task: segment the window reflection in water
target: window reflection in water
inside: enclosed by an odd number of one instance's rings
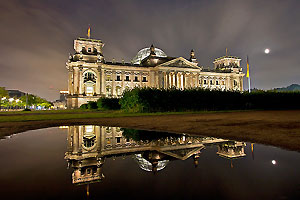
[[[101,181],[104,177],[102,168],[107,157],[121,157],[125,155],[133,155],[133,158],[141,169],[149,172],[156,173],[167,167],[168,163],[177,160],[186,160],[190,158],[194,160],[195,168],[199,163],[198,158],[200,157],[200,153],[205,150],[205,147],[209,145],[216,145],[218,148],[216,154],[224,158],[231,159],[241,158],[247,155],[244,152],[245,143],[209,137],[197,136],[192,136],[185,134],[175,134],[125,129],[117,127],[109,127],[89,125],[90,126],[68,126],[68,147],[65,156],[69,166],[73,168],[72,181],[75,184],[87,184]],[[232,161],[230,166],[233,166]]]

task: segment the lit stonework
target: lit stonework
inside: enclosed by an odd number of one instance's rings
[[[68,79],[68,87],[69,95],[67,99],[67,104],[68,108],[77,108],[81,105],[90,101],[95,101],[101,97],[121,97],[124,90],[136,87],[144,87],[167,88],[175,87],[179,89],[193,88],[198,87],[211,89],[230,90],[234,90],[243,91],[243,78],[244,74],[240,65],[240,59],[232,56],[225,56],[214,60],[214,69],[205,69],[199,66],[193,50],[190,52],[190,59],[186,59],[182,57],[169,57],[161,50],[153,46],[140,50],[130,63],[110,61],[106,61],[102,53],[102,49],[104,45],[101,40],[78,38],[74,43],[75,54],[70,56],[66,65],[69,72]]]
[[[197,166],[200,153],[204,150],[206,146],[218,145],[218,150],[217,154],[223,157],[230,158],[237,158],[245,156],[244,149],[245,143],[209,137],[197,136],[192,136],[184,134],[174,134],[166,135],[166,133],[161,133],[155,137],[155,132],[150,133],[141,131],[133,134],[135,138],[131,137],[126,133],[126,129],[122,129],[118,127],[111,127],[88,125],[83,126],[68,126],[67,151],[64,158],[68,161],[68,166],[73,168],[72,181],[75,184],[87,184],[100,181],[104,178],[103,169],[106,158],[113,158],[131,155],[141,169],[147,171],[157,172],[162,170],[166,167],[168,163],[174,160],[187,160],[193,158],[195,167]],[[148,136],[142,139],[141,136]]]

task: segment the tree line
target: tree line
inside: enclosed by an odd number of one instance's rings
[[[14,109],[19,108],[19,109],[23,108],[27,108],[31,107],[35,108],[39,107],[44,108],[49,108],[53,105],[51,103],[44,99],[35,95],[31,94],[27,94],[18,98],[16,97],[10,97],[7,90],[6,91],[4,87],[0,87],[0,108],[3,109]]]
[[[168,89],[146,88],[133,88],[135,89],[125,91],[121,99],[113,98],[101,98],[96,102],[90,102],[81,106],[82,109],[101,109],[105,110],[112,109],[121,109],[128,112],[154,112],[203,111],[235,110],[251,110],[255,109],[266,110],[295,109],[300,109],[300,92],[280,92],[273,90],[266,91],[262,90],[251,92],[230,91],[212,90],[200,88],[195,88],[182,90],[174,88]]]

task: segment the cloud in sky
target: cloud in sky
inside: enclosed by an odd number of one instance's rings
[[[245,57],[249,55],[253,87],[268,89],[288,85],[292,83],[300,83],[300,67],[297,61],[300,54],[300,28],[297,21],[300,17],[300,2],[296,0],[274,0],[258,1],[235,0],[221,1],[216,0],[206,1],[173,1],[169,0],[159,1],[145,1],[139,0],[119,1],[115,0],[107,1],[94,1],[90,0],[82,1],[74,0],[70,1],[54,0],[11,0],[0,2],[0,60],[0,85],[12,89],[19,89],[23,91],[33,93],[51,100],[57,99],[59,90],[67,89],[67,71],[65,67],[69,52],[73,52],[73,40],[79,37],[84,37],[89,24],[91,25],[93,38],[100,39],[105,43],[104,54],[106,60],[117,59],[131,60],[139,50],[152,44],[162,49],[170,56],[182,56],[188,58],[190,50],[194,49],[200,65],[205,66],[212,66],[213,59],[224,55],[227,47],[230,53],[243,59],[242,64],[245,68]],[[265,48],[270,48],[272,52],[268,55],[263,53]]]

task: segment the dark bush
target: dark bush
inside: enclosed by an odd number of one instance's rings
[[[119,110],[121,107],[119,103],[119,99],[117,98],[107,98],[103,97],[103,98],[98,99],[97,102],[98,109],[103,110]]]
[[[211,110],[234,110],[257,109],[300,109],[300,92],[287,92],[265,91],[261,91],[249,93],[247,92],[242,93],[237,91],[230,91],[212,90],[197,88],[181,90],[173,88],[169,89],[143,88],[134,88],[133,90],[125,91],[119,102],[121,104],[121,108],[127,111],[134,112],[155,112],[178,111],[188,111]]]
[[[82,110],[88,109],[88,104],[82,104],[80,107],[80,109],[84,109]]]
[[[88,101],[87,108],[90,110],[97,109],[98,108],[97,103],[97,102],[90,101],[89,103]]]

